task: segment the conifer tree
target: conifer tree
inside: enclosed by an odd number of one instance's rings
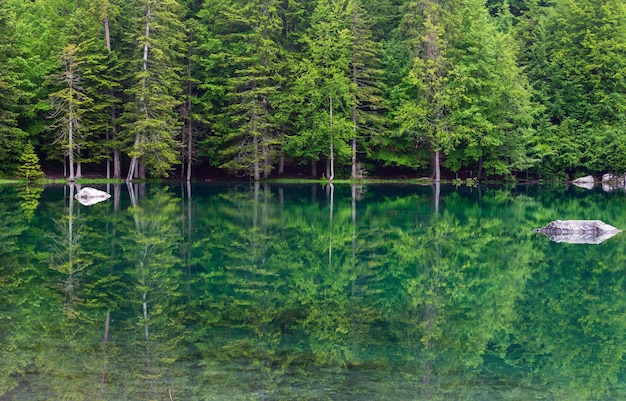
[[[61,71],[50,78],[62,88],[50,95],[50,100],[52,107],[51,117],[53,121],[49,128],[53,131],[56,138],[54,143],[60,143],[64,153],[68,158],[68,164],[69,170],[68,179],[71,183],[76,179],[75,166],[75,157],[80,147],[83,143],[82,130],[82,119],[85,109],[85,104],[90,100],[84,93],[82,86],[82,72],[81,67],[83,63],[78,56],[78,46],[74,44],[68,44],[60,55]]]
[[[133,99],[127,103],[124,115],[127,138],[130,142],[128,153],[131,159],[127,177],[128,182],[139,172],[140,162],[155,176],[168,176],[172,167],[179,162],[179,142],[180,124],[177,109],[181,102],[182,84],[182,67],[180,62],[184,53],[185,28],[181,21],[183,11],[176,0],[143,0],[136,3],[135,10],[137,14],[134,39],[138,45],[134,54],[134,59],[131,65],[135,70],[131,85],[126,93]]]
[[[17,175],[18,179],[28,182],[38,181],[44,178],[44,174],[41,168],[39,158],[35,152],[32,144],[29,141],[25,146],[24,150],[20,158],[21,165],[18,168]]]
[[[28,101],[28,96],[20,84],[24,79],[23,74],[17,64],[19,53],[17,44],[15,40],[15,13],[7,7],[5,0],[0,0],[0,173],[14,173],[27,134],[18,127],[18,119],[24,111],[22,105]]]
[[[339,2],[320,0],[311,16],[311,26],[303,36],[304,54],[295,72],[297,77],[294,86],[294,91],[297,95],[298,120],[296,124],[297,132],[289,137],[287,146],[296,157],[310,159],[314,163],[322,156],[326,158],[326,177],[331,180],[335,177],[335,163],[337,156],[343,160],[349,160],[352,154],[351,139],[354,135],[351,113],[354,97],[353,83],[350,69],[352,50],[354,40],[350,25],[350,15],[346,11],[346,2]]]
[[[479,178],[485,173],[500,175],[510,175],[513,170],[523,170],[532,166],[535,161],[530,154],[532,111],[528,82],[517,64],[517,46],[510,36],[496,28],[495,21],[489,14],[481,0],[469,0],[461,12],[461,27],[451,42],[453,50],[454,65],[448,76],[450,92],[455,95],[451,98],[449,117],[449,128],[451,136],[455,140],[454,148],[449,150],[446,165],[456,172],[463,166],[468,166]]]
[[[225,5],[217,11],[218,34],[224,45],[219,57],[226,62],[226,70],[231,72],[230,76],[225,77],[224,84],[228,91],[228,104],[224,110],[230,121],[222,139],[223,146],[221,150],[222,167],[234,172],[243,172],[250,175],[256,180],[268,176],[272,169],[277,152],[277,127],[274,114],[273,104],[278,94],[279,78],[277,74],[282,51],[279,42],[282,24],[279,14],[279,3],[274,0],[255,0]]]
[[[380,69],[381,62],[379,58],[381,49],[373,39],[368,15],[362,5],[360,0],[351,0],[348,4],[348,12],[351,18],[352,41],[350,67],[352,83],[351,115],[353,127],[353,136],[351,140],[352,153],[351,162],[351,179],[357,179],[362,172],[357,171],[358,140],[364,137],[366,132],[371,137],[376,135],[376,131],[380,132],[385,126],[381,112],[383,107],[383,101],[381,97],[382,73]]]
[[[113,169],[112,174],[113,178],[121,179],[121,144],[118,138],[120,130],[120,124],[119,120],[121,95],[120,93],[121,85],[124,75],[118,50],[113,48],[111,26],[116,19],[119,12],[119,6],[108,0],[99,0],[90,3],[90,12],[101,21],[101,29],[96,29],[94,40],[101,43],[103,38],[106,49],[106,60],[101,61],[105,68],[98,71],[97,77],[103,77],[98,81],[97,90],[103,98],[102,107],[108,108],[109,117],[103,120],[108,122],[103,128],[108,130],[105,134],[105,145],[104,150],[112,156]],[[111,177],[111,157],[107,157],[107,178]],[[100,28],[100,24],[93,24],[94,27]]]
[[[547,43],[549,58],[548,73],[550,78],[548,111],[551,120],[557,127],[558,139],[562,143],[572,143],[580,153],[580,158],[560,162],[564,167],[571,170],[581,165],[593,171],[611,170],[622,173],[626,168],[626,124],[626,81],[624,77],[626,69],[626,4],[619,0],[594,1],[590,0],[558,0],[552,10],[549,29],[554,32]],[[566,150],[557,153],[571,153]]]
[[[81,167],[82,163],[94,163],[99,162],[103,159],[109,160],[112,146],[108,139],[116,124],[113,117],[112,112],[116,105],[114,90],[120,86],[119,81],[120,70],[113,53],[107,49],[105,41],[101,39],[103,28],[97,8],[98,3],[92,3],[89,8],[76,7],[68,18],[67,26],[64,30],[64,40],[68,43],[78,43],[76,56],[80,63],[81,81],[81,90],[89,101],[83,104],[81,142],[77,168]],[[81,176],[79,170],[76,175]]]
[[[431,0],[418,0],[405,4],[405,11],[400,28],[403,37],[404,47],[413,57],[410,61],[410,67],[399,89],[403,92],[396,114],[400,136],[413,139],[415,148],[425,147],[430,153],[435,181],[440,181],[441,154],[452,147],[452,141],[449,133],[448,112],[450,108],[451,97],[448,86],[448,75],[454,62],[449,54],[450,28],[455,25],[449,19],[454,14],[437,1]],[[454,5],[449,5],[454,12]]]

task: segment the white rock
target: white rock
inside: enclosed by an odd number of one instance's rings
[[[594,177],[591,175],[586,175],[588,176],[581,177],[574,180],[573,183],[594,183],[595,181]]]
[[[106,192],[90,187],[84,187],[73,197],[83,205],[86,206],[90,206],[97,203],[104,201],[110,198],[112,196]]]
[[[544,227],[533,230],[536,232],[542,233],[555,242],[561,242],[583,244],[598,244],[621,232],[618,228],[614,227],[599,220],[555,220]]]

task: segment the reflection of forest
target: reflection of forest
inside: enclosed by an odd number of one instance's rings
[[[236,187],[205,186],[174,188],[155,186],[112,187],[113,200],[87,208],[71,203],[66,189],[47,187],[34,214],[21,209],[18,192],[2,189],[0,293],[0,397],[7,400],[46,399],[132,400],[279,399],[439,400],[458,399],[608,399],[625,397],[623,386],[626,326],[624,292],[624,239],[618,236],[601,245],[579,246],[552,243],[530,230],[554,218],[597,218],[625,228],[624,197],[562,190],[498,189],[475,188],[467,192],[408,187],[281,187],[259,184]]]

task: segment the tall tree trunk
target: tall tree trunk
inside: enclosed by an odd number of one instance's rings
[[[313,178],[317,178],[317,159],[316,161],[313,157],[311,160],[311,175]]]
[[[129,182],[134,178],[134,175],[137,167],[137,163],[138,161],[136,157],[133,157],[131,160],[126,181]],[[137,147],[139,143],[139,137],[140,136],[136,135],[134,140],[134,144],[133,147]]]
[[[439,183],[441,179],[440,160],[440,151],[436,150],[434,154],[434,160],[433,165],[434,163],[435,181],[437,183]]]
[[[352,155],[351,178],[356,181],[357,177],[356,165],[357,157],[357,109],[356,104],[353,104],[351,112],[352,114],[353,131],[352,148]],[[357,70],[356,63],[353,62],[352,69],[353,86],[358,87],[357,76]]]
[[[270,153],[268,148],[267,146],[263,146],[263,178],[265,179],[269,178],[269,174],[271,169],[270,156],[269,158]]]
[[[187,130],[188,128],[187,137],[187,160],[186,177],[186,181],[189,183],[192,175],[192,166],[193,144],[193,140],[192,133],[193,127],[191,126],[191,122],[189,122],[188,125]]]
[[[112,139],[114,143],[113,154],[113,178],[118,179],[121,177],[121,152],[117,143],[117,136],[119,132],[119,127],[116,123],[117,119],[117,111],[114,103],[113,105],[112,103],[110,111],[112,128],[111,129]],[[105,14],[103,20],[106,48],[110,54],[112,50],[108,14],[108,9],[104,9]],[[107,179],[111,178],[111,163],[110,159],[107,159]],[[109,94],[112,99],[114,96],[114,90],[109,88]],[[107,131],[106,137],[108,143],[109,138],[109,133]]]
[[[149,119],[148,108],[145,102],[145,93],[147,89],[147,82],[145,74],[146,74],[148,69],[148,59],[149,47],[148,40],[150,36],[151,8],[150,4],[148,2],[146,11],[145,42],[143,47],[142,66],[142,70],[144,74],[142,78],[142,92],[140,102],[142,105],[146,120]],[[135,170],[138,166],[137,157],[133,155],[130,165],[127,177],[127,181],[131,181],[135,173]],[[139,141],[139,133],[135,134],[134,148],[138,147]]]
[[[75,178],[82,178],[82,166],[81,155],[81,151],[80,147],[77,147],[77,156],[78,160],[76,164],[76,173]]]
[[[258,133],[254,132],[253,135],[253,153],[254,158],[253,167],[253,173],[255,182],[261,181],[260,180],[260,175],[259,156],[260,158],[259,151],[259,137]]]
[[[193,148],[193,136],[192,113],[192,80],[191,82],[192,75],[191,54],[188,54],[187,76],[186,89],[186,100],[185,109],[186,117],[185,121],[186,141],[186,154],[187,158],[186,173],[186,181],[189,182],[191,178],[192,162],[194,149]]]
[[[329,99],[329,113],[330,121],[329,125],[330,129],[330,156],[329,160],[330,164],[330,169],[329,173],[328,178],[331,182],[334,178],[334,144],[333,121],[333,106],[332,95]]]
[[[74,129],[73,112],[73,108],[71,100],[69,105],[70,111],[70,117],[68,123],[68,152],[69,174],[68,181],[73,182],[75,181],[74,160],[74,144],[73,133]],[[71,83],[70,88],[71,90]]]

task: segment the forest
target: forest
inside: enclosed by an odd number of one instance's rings
[[[626,172],[626,4],[621,0],[97,0],[0,0],[0,176],[14,177],[27,157],[37,156],[46,173],[57,172],[72,181],[90,173],[117,179],[160,178],[248,177],[254,180],[292,176],[355,179],[385,175],[519,179],[562,179],[590,173]]]

